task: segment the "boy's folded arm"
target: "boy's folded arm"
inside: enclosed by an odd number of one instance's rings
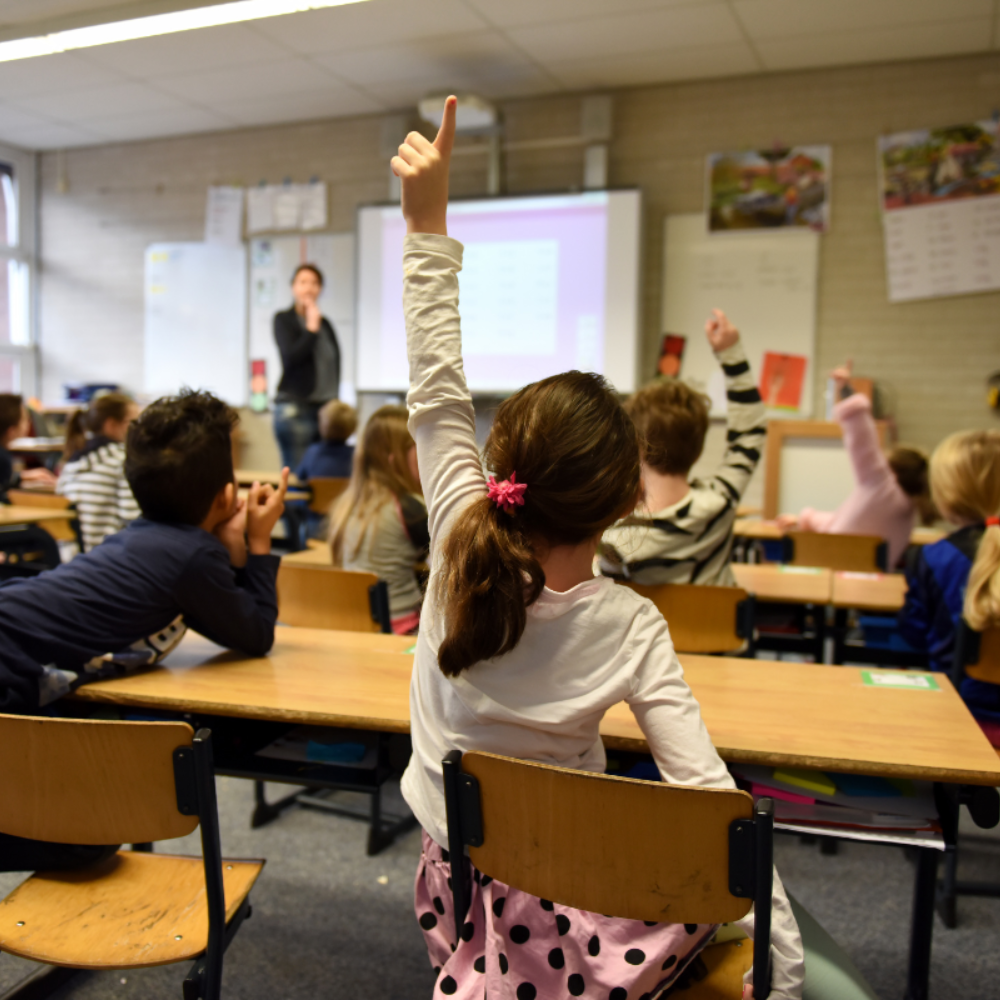
[[[230,565],[228,554],[220,542],[218,549],[204,549],[191,561],[178,582],[175,597],[189,626],[217,644],[253,656],[263,656],[272,648],[278,612],[275,584],[280,558],[270,555],[249,555],[245,566],[237,571]]]
[[[727,400],[727,446],[720,464],[709,482],[735,503],[741,498],[761,457],[767,421],[766,409],[763,403],[741,340],[715,354],[725,377]]]
[[[444,521],[471,498],[485,491],[485,481],[476,444],[474,410],[463,370],[457,275],[462,263],[462,244],[444,235],[408,234],[404,243],[404,309],[411,385],[407,396],[410,429],[416,443],[422,491],[427,505],[431,541],[437,538]]]

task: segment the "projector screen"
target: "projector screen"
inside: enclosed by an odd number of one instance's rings
[[[635,390],[639,323],[638,310],[641,198],[637,190],[454,201],[448,211],[448,233],[465,245],[464,261],[459,280],[464,362],[469,386],[473,393],[503,395],[546,376],[573,369],[605,374],[620,393]],[[361,207],[358,222],[357,387],[363,391],[405,391],[409,384],[402,302],[402,249],[405,225],[399,205]]]

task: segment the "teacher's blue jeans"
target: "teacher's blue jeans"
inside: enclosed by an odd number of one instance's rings
[[[308,447],[319,440],[318,418],[319,404],[294,402],[275,402],[273,414],[274,431],[281,453],[283,466],[289,467],[293,473],[297,470]]]

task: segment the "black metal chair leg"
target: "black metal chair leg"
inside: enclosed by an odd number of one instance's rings
[[[934,918],[934,910],[938,856],[939,852],[934,849],[923,848],[918,850],[914,891],[906,991],[904,1000],[929,1000],[929,978]]]
[[[942,876],[942,880],[937,887],[936,909],[945,927],[953,930],[957,925],[957,901],[956,890],[957,868],[957,846],[948,850],[945,856]]]
[[[256,829],[265,825],[278,818],[284,810],[296,802],[299,793],[295,792],[273,803],[267,801],[265,791],[265,783],[260,780],[254,780],[255,806],[251,819],[251,828]]]

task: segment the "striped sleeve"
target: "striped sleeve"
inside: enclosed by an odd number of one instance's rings
[[[713,475],[705,480],[706,485],[725,496],[732,503],[737,503],[745,491],[761,456],[766,430],[766,411],[741,342],[735,344],[716,354],[725,376],[727,402],[727,447],[720,465]]]

